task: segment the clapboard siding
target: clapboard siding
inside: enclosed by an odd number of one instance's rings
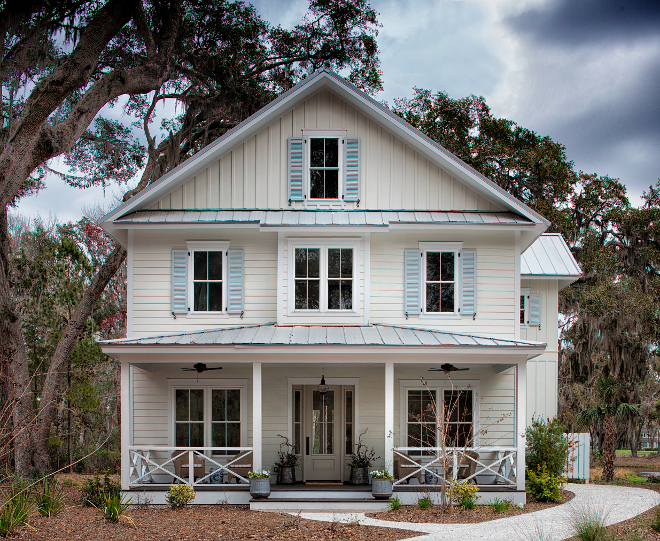
[[[361,209],[390,209],[497,210],[494,206],[448,173],[402,142],[380,126],[326,90],[322,90],[249,139],[234,148],[218,161],[172,192],[152,208],[161,209],[289,208],[287,183],[287,141],[289,137],[302,135],[302,129],[346,129],[348,137],[361,138]],[[292,208],[303,208],[303,202],[293,202]],[[357,203],[347,203],[347,208],[355,208]]]

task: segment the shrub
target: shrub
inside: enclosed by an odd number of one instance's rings
[[[465,496],[458,502],[460,506],[467,510],[469,510],[473,509],[476,505],[476,498],[475,498],[471,496]]]
[[[427,510],[431,508],[432,504],[432,502],[429,496],[424,496],[418,500],[417,503],[418,508],[422,510]]]
[[[190,485],[184,484],[172,484],[166,495],[166,501],[169,506],[174,509],[178,508],[182,508],[188,505],[191,501],[195,500],[196,496],[195,490]]]
[[[388,509],[391,511],[395,511],[399,510],[402,506],[401,502],[398,496],[394,497],[389,498]]]
[[[100,505],[95,506],[102,514],[106,521],[113,523],[118,523],[122,517],[123,518],[130,522],[133,527],[136,527],[131,517],[125,515],[126,509],[130,506],[131,498],[120,494],[106,493],[102,496]]]
[[[507,511],[513,505],[511,501],[504,499],[497,498],[492,502],[487,505],[495,513],[499,513]]]
[[[556,476],[549,472],[545,464],[542,464],[536,472],[528,469],[527,473],[526,488],[530,495],[538,501],[545,502],[550,501],[557,502],[562,501],[560,494],[560,490],[566,481],[563,477]]]
[[[40,515],[44,517],[52,517],[57,515],[65,508],[64,499],[63,487],[57,483],[55,479],[46,479],[38,485],[35,497],[35,502]]]
[[[5,537],[11,534],[16,527],[27,524],[34,505],[33,499],[31,494],[27,488],[27,484],[24,480],[20,479],[13,482],[9,490],[2,493],[5,503],[0,509],[0,536]]]
[[[121,492],[121,487],[120,483],[113,481],[107,474],[105,474],[102,482],[97,474],[94,478],[88,479],[82,484],[80,489],[83,494],[83,505],[87,507],[93,507],[100,508],[106,495],[108,494],[113,495],[120,496]]]
[[[453,481],[453,496],[454,502],[460,505],[464,505],[461,503],[467,498],[471,499],[474,503],[477,498],[477,493],[479,490],[478,486],[467,481]]]
[[[556,418],[545,421],[541,418],[531,420],[532,424],[526,430],[526,465],[528,470],[537,471],[540,466],[545,463],[549,472],[556,477],[560,477],[564,471],[570,450],[568,441],[564,434],[563,427]]]

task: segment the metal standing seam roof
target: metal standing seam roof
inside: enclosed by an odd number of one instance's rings
[[[227,223],[253,223],[262,226],[329,225],[338,226],[386,226],[392,223],[443,223],[533,225],[531,221],[514,213],[506,212],[408,211],[399,210],[377,211],[353,210],[150,210],[134,212],[116,220],[115,224],[157,224],[168,223],[191,224],[212,223],[216,224]]]
[[[556,233],[542,235],[521,255],[521,275],[541,275],[548,276],[577,277],[581,276],[582,272],[579,265],[574,258],[569,248],[561,235]]]
[[[379,324],[363,326],[310,326],[306,325],[280,326],[272,324],[217,329],[139,338],[131,338],[101,341],[103,346],[166,345],[238,345],[261,346],[297,345],[304,346],[324,345],[355,346],[374,346],[468,347],[488,347],[525,348],[546,346],[539,342],[495,338],[410,327],[401,327]]]

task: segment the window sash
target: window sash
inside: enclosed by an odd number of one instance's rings
[[[457,303],[458,291],[457,283],[458,259],[458,252],[451,250],[424,250],[423,283],[424,301],[423,305],[425,313],[456,313],[458,307]]]
[[[188,241],[187,246],[189,256],[188,269],[189,313],[208,314],[226,314],[227,288],[227,251],[229,247],[229,242],[220,242]]]
[[[342,172],[343,138],[335,136],[319,136],[308,138],[308,165],[307,170],[308,180],[308,198],[315,201],[330,200],[341,200],[342,196],[343,173]]]

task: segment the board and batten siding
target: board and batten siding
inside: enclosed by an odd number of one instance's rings
[[[207,230],[190,232],[168,230],[163,232],[143,231],[134,233],[133,250],[133,336],[138,337],[230,326],[268,323],[276,320],[277,306],[277,235],[268,233],[231,231],[219,234]],[[230,240],[230,248],[243,249],[245,254],[244,269],[245,280],[244,285],[245,299],[243,320],[237,314],[228,317],[182,316],[173,317],[171,306],[171,252],[173,248],[186,248],[186,242],[195,240]]]
[[[558,385],[558,334],[558,280],[536,280],[522,279],[520,288],[529,288],[531,293],[541,295],[541,328],[523,325],[520,332],[520,339],[543,342],[547,344],[545,353],[527,362],[527,425],[531,424],[532,417],[551,418],[557,415]]]
[[[303,129],[347,129],[347,137],[358,137],[361,141],[361,192],[360,209],[471,210],[490,211],[501,210],[394,136],[388,131],[327,90],[322,90],[281,117],[262,131],[238,145],[206,169],[177,188],[152,207],[153,210],[182,209],[272,209],[305,208],[304,202],[294,202],[289,207],[287,179],[287,143],[289,136],[301,137]],[[356,203],[347,201],[345,209],[358,208]]]
[[[513,338],[515,330],[515,286],[514,259],[515,255],[513,233],[493,232],[468,233],[462,232],[445,232],[438,234],[412,232],[406,233],[391,231],[385,234],[371,233],[371,302],[370,307],[371,323],[437,328],[443,330],[507,338]],[[463,242],[463,249],[476,249],[476,280],[477,312],[474,320],[471,316],[427,317],[405,317],[404,300],[404,249],[417,249],[419,242],[438,242]]]

